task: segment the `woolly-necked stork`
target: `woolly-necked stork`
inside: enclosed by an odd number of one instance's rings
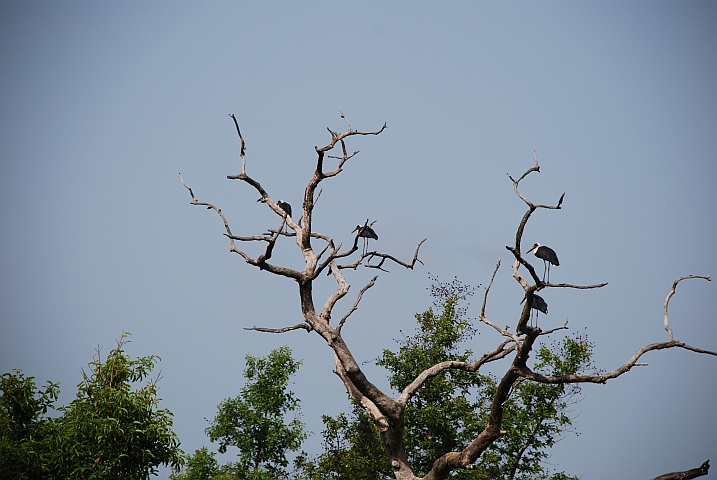
[[[282,210],[290,219],[292,215],[292,210],[290,204],[287,203],[282,200],[278,200],[277,205],[281,211]],[[257,203],[267,203],[266,199],[263,197],[259,199],[258,198]]]
[[[278,207],[288,215],[288,217],[292,217],[292,212],[291,205],[286,202],[282,200],[278,200],[276,203]],[[263,197],[259,199],[258,198],[257,203],[267,203],[266,199]]]
[[[538,244],[540,243],[535,243],[532,248],[525,253],[526,255],[534,251],[534,255],[544,261],[544,271],[543,280],[545,281],[546,270],[547,272],[548,283],[549,281],[550,264],[557,266],[560,266],[559,261],[557,255],[555,251],[549,247]]]
[[[536,310],[536,325],[537,327],[537,317],[538,313],[537,312],[541,312],[547,315],[548,311],[548,306],[544,299],[540,296],[536,294],[533,294],[531,304],[531,310]],[[521,305],[525,301],[525,297],[521,302]],[[532,311],[531,313],[531,320],[532,318]]]
[[[378,240],[378,236],[372,228],[371,228],[375,221],[368,225],[368,218],[364,226],[357,225],[357,227],[351,233],[358,232],[356,237],[361,237],[364,239],[363,250],[363,254],[367,254],[367,250],[368,240],[371,239]]]
[[[290,204],[287,203],[282,200],[278,200],[276,205],[288,215],[288,217],[292,217],[292,210]]]

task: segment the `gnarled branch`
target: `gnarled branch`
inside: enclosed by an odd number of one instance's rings
[[[419,374],[409,385],[405,387],[400,396],[395,402],[405,405],[420,387],[428,380],[449,369],[455,369],[470,372],[476,372],[483,365],[503,358],[512,352],[516,349],[516,345],[506,346],[514,340],[506,339],[499,344],[494,350],[487,352],[479,359],[472,362],[454,361],[447,361],[441,362],[430,367]]]
[[[314,330],[311,326],[305,323],[301,323],[293,326],[280,328],[276,328],[252,327],[245,327],[244,330],[250,330],[263,332],[268,333],[283,333],[299,329],[304,329],[309,333]]]
[[[683,280],[688,279],[704,279],[708,281],[712,281],[710,276],[704,276],[686,275],[688,276],[683,276],[674,281],[672,287],[665,300],[664,305],[664,328],[668,333],[670,342],[673,340],[673,334],[672,330],[669,325],[668,314],[668,308],[669,302],[672,297],[675,293],[677,285]]]
[[[686,480],[695,478],[707,475],[710,467],[708,459],[699,467],[685,471],[679,472],[675,472],[664,474],[654,478],[653,480]]]
[[[660,342],[647,345],[637,350],[629,360],[622,365],[610,372],[596,375],[582,374],[572,374],[552,376],[540,374],[532,371],[527,366],[523,365],[518,368],[518,373],[523,377],[542,383],[556,384],[561,383],[605,383],[609,380],[617,377],[627,372],[633,367],[639,365],[637,362],[641,356],[650,351],[672,348],[681,348],[695,352],[700,353],[717,356],[717,352],[703,349],[680,342],[674,340],[671,329],[667,329],[669,336],[669,340],[665,342]],[[710,277],[692,275],[681,277],[674,282],[665,302],[665,323],[667,326],[667,305],[672,296],[674,295],[677,284],[682,280],[690,278],[700,278],[709,280]]]

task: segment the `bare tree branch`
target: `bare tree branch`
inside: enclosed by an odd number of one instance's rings
[[[672,287],[665,300],[664,305],[664,328],[668,333],[670,342],[674,339],[672,330],[669,325],[668,316],[668,308],[669,302],[672,297],[675,293],[677,285],[683,280],[688,279],[693,279],[695,278],[704,279],[708,281],[712,281],[710,276],[704,276],[686,275],[688,276],[683,276],[674,281]]]
[[[564,199],[565,193],[562,194],[559,200],[557,205],[554,206],[541,204],[535,204],[527,199],[519,192],[518,187],[519,182],[523,180],[527,175],[535,171],[540,172],[540,168],[538,164],[537,156],[537,152],[534,150],[534,159],[535,165],[522,174],[520,178],[516,181],[509,173],[508,176],[513,183],[515,193],[530,207],[534,210],[538,208],[555,209],[560,209],[562,203]]]
[[[479,359],[472,362],[454,361],[445,361],[434,365],[425,370],[414,379],[402,392],[400,396],[396,401],[398,404],[405,405],[420,387],[428,380],[436,376],[447,369],[454,369],[463,370],[469,372],[475,372],[483,365],[503,358],[515,350],[517,346],[513,345],[506,348],[507,344],[512,342],[512,339],[506,339],[499,344],[494,350],[487,352]]]
[[[336,265],[340,269],[355,269],[362,264],[363,260],[367,259],[367,263],[363,264],[366,268],[376,268],[386,272],[389,272],[381,267],[386,260],[390,260],[401,266],[412,270],[417,262],[423,264],[423,263],[418,257],[419,252],[421,245],[428,239],[424,239],[418,243],[412,262],[408,263],[404,262],[390,255],[374,251],[363,254],[355,261],[349,264]],[[350,250],[345,253],[335,255],[334,258],[342,258],[357,250],[356,241],[355,239],[354,245],[351,250]],[[376,266],[369,263],[375,257],[381,258],[381,260]]]
[[[609,284],[605,281],[604,283],[589,285],[579,285],[563,283],[558,284],[548,283],[541,284],[545,287],[563,288],[582,289],[590,289],[601,288]]]
[[[180,172],[179,177],[182,184],[189,192],[192,199],[191,204],[201,206],[205,206],[209,209],[215,210],[222,220],[224,224],[227,234],[230,239],[231,247],[234,248],[234,242],[232,238],[232,233],[227,220],[221,210],[217,207],[209,203],[203,202],[199,202],[195,196],[192,190],[183,180]]]
[[[277,233],[270,237],[264,238],[259,236],[249,237],[238,237],[233,235],[230,228],[227,220],[221,209],[209,203],[198,201],[193,193],[192,189],[184,182],[180,173],[179,177],[183,185],[189,192],[192,198],[191,204],[200,206],[204,206],[217,212],[224,224],[226,232],[225,236],[229,237],[230,243],[230,251],[238,254],[243,257],[246,262],[269,272],[295,279],[300,278],[301,273],[297,271],[284,267],[274,265],[267,262],[271,257],[274,246],[279,234]],[[255,259],[251,257],[235,245],[234,239],[245,241],[261,240],[269,242],[265,252]]]
[[[487,298],[491,287],[492,287],[493,282],[501,264],[500,258],[497,262],[489,283],[485,289],[485,292],[483,301],[480,314],[481,317],[485,317],[485,311],[487,302]]]
[[[272,328],[256,327],[256,326],[249,328],[245,326],[244,330],[250,330],[268,333],[283,333],[294,330],[300,329],[304,329],[309,333],[313,330],[310,325],[305,323],[301,323],[293,326],[280,328]]]
[[[707,475],[710,467],[708,458],[701,466],[694,469],[689,470],[680,472],[675,472],[664,474],[654,478],[653,480],[686,480],[695,478]]]
[[[520,252],[519,248],[509,246],[504,247],[514,255],[516,262],[522,265],[529,271],[530,275],[535,283],[535,285],[539,285],[544,284],[540,278],[537,274],[533,266],[525,260]],[[520,240],[516,240],[519,246]],[[526,216],[523,220],[527,221]]]
[[[413,259],[410,263],[405,263],[390,255],[376,252],[371,252],[365,266],[369,268],[375,268],[383,270],[381,267],[387,259],[392,261],[399,265],[409,269],[413,269],[417,261],[423,265],[423,263],[418,257],[419,252],[421,245],[428,239],[425,238],[419,242],[415,251]],[[370,264],[371,260],[376,257],[381,258],[380,262],[376,265]]]
[[[245,144],[245,142],[241,134],[237,119],[234,114],[228,114],[233,120],[239,137],[241,141],[241,145],[240,154],[242,161],[242,165],[241,174],[245,174],[246,172]]]
[[[574,374],[553,376],[540,374],[532,371],[527,366],[523,366],[518,369],[518,373],[523,377],[537,382],[550,384],[567,383],[599,383],[604,384],[609,380],[617,377],[629,371],[632,367],[637,365],[637,361],[641,356],[650,351],[659,350],[678,347],[695,352],[717,356],[717,352],[702,349],[688,345],[682,342],[678,342],[673,340],[673,341],[662,342],[650,344],[641,348],[624,364],[612,371],[602,374],[597,375],[583,374]]]
[[[320,318],[324,320],[328,324],[330,320],[331,313],[337,301],[347,294],[350,286],[333,261],[330,266],[332,272],[338,284],[338,286],[334,293],[328,298],[320,315]]]
[[[516,232],[516,238],[514,247],[505,247],[512,252],[517,260],[527,268],[536,284],[541,284],[542,282],[531,265],[521,257],[521,242],[525,226],[533,212],[538,208],[549,209],[560,209],[564,199],[565,193],[561,195],[557,204],[555,205],[535,204],[522,195],[518,188],[520,182],[529,174],[533,172],[541,173],[537,158],[537,154],[534,150],[534,166],[527,170],[516,180],[509,174],[507,175],[513,183],[514,191],[529,207],[522,219]]]
[[[499,259],[491,277],[491,280],[486,288],[479,318],[481,322],[485,323],[493,328],[499,333],[504,336],[505,336],[514,341],[516,345],[520,345],[520,339],[519,341],[518,336],[508,331],[507,327],[504,329],[500,328],[486,317],[485,312],[487,301],[487,299],[489,292],[500,266],[501,261]]]
[[[355,302],[352,307],[343,317],[340,321],[336,330],[340,332],[347,318],[357,309],[358,305],[361,300],[364,293],[375,284],[376,279],[377,280],[378,276],[374,276],[367,285],[362,288],[357,297]]]
[[[351,131],[352,129],[350,123],[344,113],[341,109],[342,108],[338,107],[341,117],[342,118],[344,119],[348,127],[348,130]]]
[[[312,214],[322,190],[316,195],[316,189],[324,179],[338,175],[347,161],[359,152],[350,153],[345,142],[348,137],[359,135],[380,135],[387,127],[386,122],[378,131],[364,132],[354,130],[343,111],[338,109],[349,130],[341,133],[327,129],[332,139],[325,147],[314,147],[317,154],[316,167],[305,188],[301,214],[297,223],[276,203],[260,183],[246,174],[245,144],[236,117],[231,113],[241,143],[240,154],[242,161],[241,173],[226,178],[241,180],[255,189],[270,209],[282,219],[281,226],[262,235],[234,236],[227,220],[219,207],[198,201],[190,187],[180,180],[191,196],[191,203],[215,210],[222,220],[231,245],[230,251],[241,255],[247,263],[274,274],[293,279],[298,285],[304,322],[283,328],[250,327],[245,329],[270,333],[282,333],[301,329],[319,334],[334,352],[335,370],[351,397],[363,407],[377,426],[397,480],[415,480],[403,442],[406,404],[429,379],[450,369],[476,372],[484,364],[502,359],[515,352],[510,365],[496,386],[485,427],[463,450],[445,454],[436,460],[424,480],[448,479],[451,470],[469,468],[502,434],[501,426],[505,403],[518,382],[529,380],[542,383],[603,383],[630,370],[645,353],[656,349],[679,348],[717,356],[716,352],[705,350],[675,341],[668,320],[668,304],[679,282],[688,278],[710,279],[710,277],[686,276],[674,282],[664,306],[664,322],[670,341],[647,345],[638,350],[627,362],[611,372],[600,374],[545,375],[532,371],[526,364],[537,338],[567,328],[567,319],[562,326],[545,331],[527,325],[534,295],[544,288],[594,289],[607,284],[581,285],[543,282],[521,252],[521,242],[525,227],[533,212],[538,209],[561,209],[565,192],[555,205],[537,204],[530,201],[519,190],[519,183],[531,173],[541,171],[534,151],[534,165],[516,179],[508,174],[516,194],[528,207],[516,231],[515,245],[506,247],[514,256],[512,275],[523,289],[525,302],[520,313],[515,334],[500,327],[486,317],[487,299],[501,262],[497,263],[485,292],[479,319],[505,337],[498,346],[474,361],[447,361],[438,363],[422,371],[394,400],[369,381],[342,337],[341,330],[348,318],[356,311],[364,293],[375,284],[377,277],[373,277],[360,291],[353,305],[334,328],[329,324],[336,303],[348,293],[350,286],[343,273],[344,269],[355,269],[360,265],[385,271],[384,264],[388,261],[412,270],[417,262],[423,264],[419,257],[420,249],[426,238],[418,242],[412,261],[404,262],[389,254],[376,251],[358,252],[359,229],[350,248],[342,253],[342,244],[335,245],[332,237],[312,230]],[[278,239],[294,237],[304,259],[304,268],[300,271],[269,263]],[[318,313],[314,301],[313,282],[325,268],[338,283]],[[265,251],[254,259],[236,246],[235,242],[257,242],[266,242]],[[312,238],[324,241],[325,245],[318,256],[311,243]],[[325,171],[324,158],[339,160],[333,170]],[[528,270],[529,278],[520,273],[521,264]],[[337,145],[340,149],[340,154],[328,155]],[[347,264],[337,264],[338,259],[346,259]],[[291,231],[283,231],[286,224]],[[662,476],[659,480],[674,478]]]
[[[568,326],[568,321],[567,319],[561,327],[557,327],[549,330],[543,331],[539,334],[542,335],[548,335],[554,332],[559,330],[568,329],[567,324]]]

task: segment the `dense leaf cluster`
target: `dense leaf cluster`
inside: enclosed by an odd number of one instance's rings
[[[289,378],[300,368],[301,362],[293,359],[290,349],[285,346],[274,350],[266,357],[255,357],[247,355],[244,376],[248,381],[236,397],[226,399],[219,404],[218,413],[206,431],[212,442],[219,442],[219,453],[226,453],[229,446],[238,448],[238,461],[219,468],[213,455],[205,449],[197,450],[188,460],[187,470],[171,478],[178,480],[234,478],[249,480],[265,480],[285,478],[289,475],[286,468],[289,464],[286,453],[299,450],[306,436],[303,423],[296,416],[286,424],[286,416],[291,412],[298,413],[300,400],[288,389]]]
[[[59,394],[59,384],[48,382],[43,389],[38,389],[34,381],[34,377],[26,377],[19,369],[13,372],[3,374],[0,380],[0,436],[0,478],[12,478],[20,480],[42,478],[49,473],[48,468],[50,461],[48,448],[45,442],[52,431],[50,420],[44,416],[51,409]]]
[[[313,480],[329,480],[350,479],[381,480],[393,478],[392,469],[380,440],[378,429],[370,418],[360,406],[354,403],[353,410],[350,415],[341,413],[335,417],[324,415],[322,419],[326,428],[322,431],[324,452],[314,462],[306,462],[303,466],[302,478]]]
[[[159,408],[156,379],[147,381],[145,385],[135,389],[132,385],[147,380],[159,357],[153,356],[131,359],[122,348],[128,341],[125,334],[104,361],[98,356],[89,363],[89,373],[82,372],[83,380],[78,386],[77,396],[69,405],[57,408],[58,417],[46,417],[59,393],[58,384],[50,383],[43,389],[38,389],[32,377],[25,377],[19,370],[2,375],[0,403],[0,478],[27,479],[145,479],[157,472],[158,465],[167,465],[178,468],[183,460],[178,438],[172,430],[172,412]]]
[[[311,459],[303,453],[296,458],[294,471],[288,473],[286,453],[299,450],[305,435],[302,424],[295,418],[287,424],[287,414],[297,409],[299,401],[287,388],[289,379],[299,367],[286,346],[263,358],[247,357],[246,384],[239,396],[221,402],[218,414],[207,431],[212,441],[219,441],[219,451],[224,453],[230,445],[239,448],[239,462],[219,466],[214,454],[203,448],[188,458],[187,468],[174,480],[263,479],[292,478],[306,480],[386,480],[394,477],[376,426],[361,406],[354,404],[351,413],[323,417],[323,453]],[[575,480],[563,472],[549,472],[545,465],[550,449],[571,426],[570,407],[580,387],[572,385],[549,385],[519,380],[505,404],[502,427],[505,432],[480,458],[474,469],[452,472],[451,478],[466,480],[523,479]],[[416,475],[426,474],[437,458],[449,451],[461,451],[486,425],[491,402],[498,382],[493,376],[456,370],[448,370],[426,382],[406,406],[404,445]],[[461,346],[476,334],[464,302],[475,290],[455,279],[448,284],[435,280],[430,292],[434,298],[434,306],[416,316],[417,326],[415,333],[398,340],[398,351],[385,350],[375,362],[388,370],[391,387],[400,392],[425,369],[445,360],[468,361],[474,352]],[[537,348],[534,369],[545,374],[577,373],[590,367],[592,346],[583,335]]]
[[[462,479],[573,479],[563,472],[549,473],[543,463],[549,456],[549,450],[563,433],[571,429],[570,404],[579,391],[577,386],[548,385],[519,381],[505,405],[502,428],[506,432],[481,457],[473,470],[453,472],[451,478]],[[418,476],[429,471],[434,461],[447,452],[460,450],[475,438],[486,425],[491,401],[496,390],[497,380],[491,376],[449,369],[445,374],[430,379],[409,402],[405,411],[406,426],[404,442],[409,461]],[[415,333],[398,341],[399,351],[385,350],[376,363],[388,369],[390,385],[399,392],[425,369],[444,360],[467,360],[473,355],[470,349],[461,349],[461,344],[471,339],[475,331],[466,315],[466,307],[461,305],[475,290],[456,279],[449,283],[434,280],[431,292],[435,305],[416,317],[418,325]],[[325,417],[324,439],[340,438],[344,440],[343,448],[328,448],[317,460],[322,475],[315,478],[376,479],[392,478],[384,464],[354,477],[340,468],[343,459],[351,459],[351,464],[366,465],[376,464],[370,453],[382,448],[377,431],[361,408],[355,408],[348,420],[343,413],[335,418]],[[534,369],[543,373],[556,374],[581,372],[590,366],[592,347],[585,337],[565,338],[562,343],[539,347]],[[374,428],[372,434],[357,435],[367,424]]]

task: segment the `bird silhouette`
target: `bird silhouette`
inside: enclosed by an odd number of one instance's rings
[[[555,251],[549,247],[540,245],[539,243],[535,243],[532,248],[525,253],[526,255],[533,252],[536,257],[542,259],[544,263],[544,270],[543,281],[545,281],[546,275],[546,269],[547,271],[547,279],[548,283],[549,281],[550,264],[557,266],[561,265],[560,264],[557,255]]]
[[[358,225],[351,233],[358,232],[356,236],[364,239],[362,255],[367,253],[368,240],[371,239],[378,240],[378,236],[371,226],[376,222],[372,222],[369,226],[367,218],[365,225],[363,226]]]
[[[535,316],[536,325],[537,327],[537,318],[540,312],[541,312],[547,315],[548,311],[548,306],[544,299],[540,296],[536,294],[532,294],[530,319],[532,325],[532,311],[535,310],[536,312],[536,318]],[[525,301],[525,298],[522,299],[521,304]]]
[[[292,216],[292,209],[290,204],[280,199],[276,203],[280,210],[282,210],[290,219]],[[267,200],[263,197],[259,199],[258,198],[257,203],[267,203]]]

